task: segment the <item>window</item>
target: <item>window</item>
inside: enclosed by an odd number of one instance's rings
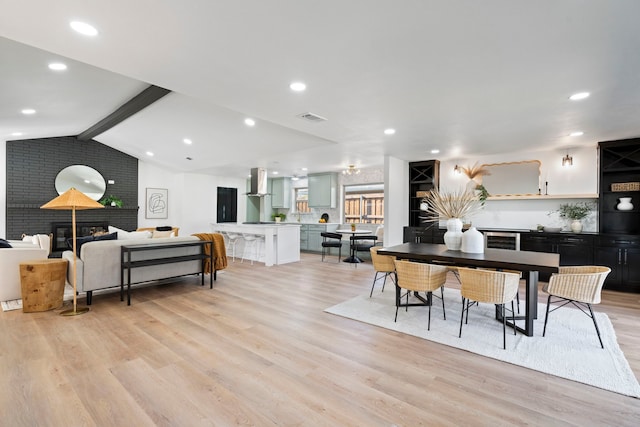
[[[310,213],[311,211],[308,205],[308,188],[295,188],[295,212],[302,213]]]
[[[372,184],[368,185],[345,186],[345,198],[344,202],[345,212],[345,223],[383,224],[384,220],[384,188],[383,184]]]

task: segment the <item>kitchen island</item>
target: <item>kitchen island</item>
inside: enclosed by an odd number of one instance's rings
[[[254,224],[222,223],[221,224],[213,223],[211,225],[213,232],[226,232],[242,234],[251,234],[264,236],[264,244],[259,244],[257,252],[249,247],[245,253],[245,242],[243,238],[239,240],[236,247],[236,258],[241,257],[245,255],[245,259],[262,262],[267,266],[296,262],[300,260],[300,225],[292,223]]]

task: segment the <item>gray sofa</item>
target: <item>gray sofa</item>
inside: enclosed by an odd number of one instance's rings
[[[92,295],[93,291],[115,287],[119,287],[121,282],[121,245],[173,243],[199,241],[195,236],[182,237],[127,240],[111,240],[93,241],[85,243],[81,246],[80,255],[77,259],[77,292],[85,292],[88,306],[92,303]],[[135,268],[131,270],[131,283],[140,283],[191,274],[201,273],[202,264],[200,260]],[[197,246],[137,252],[135,260],[198,254],[201,249]],[[73,251],[65,251],[62,256],[69,261],[67,277],[69,283],[73,284]]]

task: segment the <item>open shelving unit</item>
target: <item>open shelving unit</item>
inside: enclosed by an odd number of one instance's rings
[[[420,209],[420,203],[424,196],[420,195],[423,192],[427,192],[434,188],[439,188],[439,174],[440,164],[439,160],[425,160],[427,161],[409,162],[409,227],[421,227],[425,226],[420,217],[424,214]]]
[[[640,182],[640,138],[626,140],[603,142],[599,142],[600,156],[600,178],[599,229],[600,233],[640,234],[640,191],[613,191],[612,185],[635,182]],[[634,209],[626,211],[618,210],[616,207],[621,197],[631,197]]]

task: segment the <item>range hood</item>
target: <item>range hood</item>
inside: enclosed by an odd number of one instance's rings
[[[252,168],[251,171],[250,190],[247,196],[260,197],[267,195],[267,178],[268,180],[267,170],[263,168]]]

